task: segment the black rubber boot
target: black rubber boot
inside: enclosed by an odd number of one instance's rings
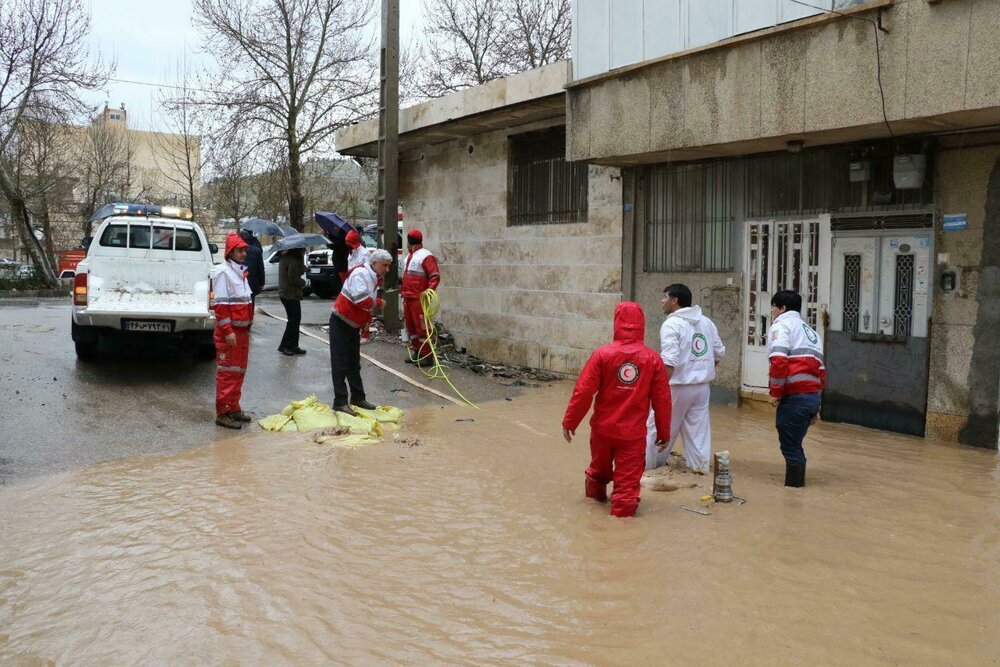
[[[351,404],[355,407],[361,408],[367,410],[376,410],[377,406],[367,401],[356,401]]]
[[[786,464],[786,474],[784,486],[788,487],[793,487],[797,488],[805,486],[805,476],[806,466],[803,464]]]

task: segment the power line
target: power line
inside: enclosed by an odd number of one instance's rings
[[[201,92],[213,94],[224,94],[223,91],[219,91],[183,86],[142,81],[113,78],[107,79],[114,82],[139,85],[157,88],[165,88],[190,91],[195,92]]]
[[[882,69],[879,31],[889,32],[879,23],[872,19],[854,14],[850,14],[833,9],[829,9],[804,2],[801,0],[790,0],[794,3],[806,7],[869,23],[873,26],[875,42],[877,73],[877,80],[881,102],[881,106],[884,123],[890,136],[894,138],[895,136],[888,118],[886,108],[886,102],[882,78]],[[881,8],[879,16],[881,20]]]

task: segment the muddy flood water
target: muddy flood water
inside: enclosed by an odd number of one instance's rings
[[[732,451],[735,492],[748,503],[710,507],[711,517],[680,510],[682,504],[697,508],[711,484],[667,493],[644,492],[638,519],[611,520],[607,507],[582,498],[588,432],[582,428],[572,446],[563,442],[559,424],[570,386],[559,384],[479,410],[433,408],[408,413],[405,432],[423,439],[418,447],[396,442],[350,450],[315,444],[306,435],[256,433],[175,455],[124,460],[0,490],[0,664],[317,664],[884,665],[987,665],[1000,658],[1000,470],[996,453],[822,423],[807,438],[808,487],[783,489],[783,469],[769,411],[759,408],[714,410],[715,449]]]

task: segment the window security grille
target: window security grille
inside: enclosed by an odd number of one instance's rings
[[[565,158],[565,128],[560,128],[511,137],[509,141],[510,168],[509,175],[508,226],[586,222],[588,214],[588,165],[584,163],[566,163]]]
[[[914,267],[914,255],[896,255],[896,276],[894,302],[894,336],[911,336],[913,313]]]
[[[859,333],[859,324],[861,289],[861,264],[862,256],[858,254],[844,255],[843,330],[854,333]]]
[[[731,161],[658,166],[647,168],[645,175],[645,247],[644,267],[646,271],[661,272],[677,271],[690,272],[728,271],[733,269],[733,212],[737,165]]]

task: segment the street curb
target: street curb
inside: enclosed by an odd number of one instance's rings
[[[54,298],[69,297],[72,291],[68,289],[44,289],[42,290],[0,290],[0,299],[7,300],[21,300],[47,298]]]

